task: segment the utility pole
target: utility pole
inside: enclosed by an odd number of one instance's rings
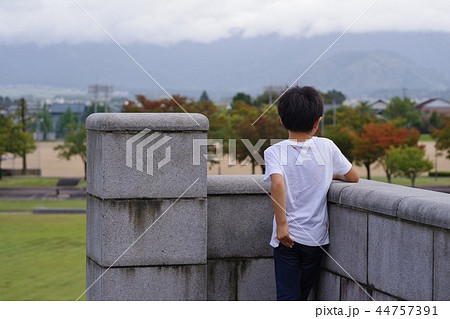
[[[107,112],[107,105],[106,105],[108,98],[109,93],[112,93],[114,90],[113,86],[102,85],[94,84],[96,85],[92,85],[88,86],[88,93],[94,93],[94,113],[97,113],[98,95],[100,93],[104,93],[105,96],[104,101],[105,99],[104,106],[105,110],[103,111]]]

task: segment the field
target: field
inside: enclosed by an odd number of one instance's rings
[[[3,176],[0,180],[0,188],[20,188],[24,187],[28,188],[35,187],[46,187],[55,188],[59,179],[59,178],[44,177],[32,175],[20,176]],[[82,178],[76,187],[81,188],[86,187],[86,183]]]
[[[75,300],[85,291],[85,215],[34,215],[30,213],[0,213],[0,300]],[[85,301],[85,296],[81,299]]]
[[[450,188],[450,177],[438,177],[437,181],[436,179],[435,181],[434,177],[423,176],[418,176],[415,181],[415,185],[416,187],[425,186],[449,186]],[[411,181],[409,178],[403,177],[396,177],[392,178],[392,180],[393,185],[394,184],[406,186],[411,186]],[[387,183],[387,178],[385,177],[377,176],[372,178],[374,180]]]
[[[37,207],[60,208],[86,208],[86,200],[0,200],[0,211],[7,211],[11,212],[16,211],[31,211]]]

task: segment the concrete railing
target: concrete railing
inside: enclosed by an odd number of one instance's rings
[[[88,140],[87,273],[87,300],[275,300],[275,288],[272,249],[269,245],[273,214],[268,185],[263,184],[261,175],[233,176],[206,176],[205,144],[192,142],[205,139],[208,126],[206,118],[197,114],[165,114],[95,114],[87,119]],[[366,300],[372,298],[376,300],[450,300],[449,269],[450,257],[450,195],[363,180],[356,184],[333,182],[328,195],[330,220],[330,243],[328,252],[336,261],[326,258],[320,282],[311,297],[320,300]]]
[[[363,180],[356,184],[333,182],[328,195],[330,224],[330,239],[329,252],[336,262],[328,258],[325,263],[318,295],[320,300],[369,300],[369,296],[351,280],[350,276],[363,286],[375,300],[450,300],[450,231],[450,195],[441,193],[371,181]]]

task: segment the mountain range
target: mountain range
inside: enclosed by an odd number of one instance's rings
[[[269,85],[284,86],[292,84],[336,38],[336,34],[306,38],[282,38],[277,35],[246,39],[235,37],[206,44],[184,42],[168,47],[145,44],[128,44],[123,46],[169,93],[186,95],[197,99],[203,90],[207,91],[210,97],[216,101],[228,99],[237,92],[244,92],[255,96],[262,93],[264,87]],[[299,81],[300,84],[313,85],[323,91],[334,89],[342,91],[348,98],[387,98],[404,94],[419,98],[434,96],[450,98],[450,33],[379,33],[347,34],[324,54]],[[116,91],[126,91],[130,97],[136,94],[156,96],[165,94],[160,87],[114,43],[96,43],[64,44],[42,45],[30,44],[0,44],[0,95],[5,95],[21,87],[51,87],[61,91],[69,89],[79,92],[87,92],[87,86],[96,83],[113,85]],[[33,94],[39,95],[38,88]]]

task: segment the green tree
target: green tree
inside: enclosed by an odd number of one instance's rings
[[[336,126],[331,126],[326,129],[326,132],[325,136],[333,141],[338,147],[346,158],[351,162],[353,162],[353,156],[352,151],[354,147],[354,132],[346,127]]]
[[[81,118],[81,122],[85,122],[88,116],[94,113],[111,113],[112,111],[111,107],[105,102],[101,103],[97,101],[93,101],[88,107],[86,107],[83,113]],[[76,119],[78,120],[77,116]]]
[[[55,147],[54,150],[58,151],[58,156],[65,159],[70,160],[71,157],[76,156],[80,156],[84,164],[84,179],[86,180],[87,167],[86,158],[86,133],[85,126],[83,123],[77,130],[74,125],[69,126],[69,130],[68,134],[64,137],[64,143]]]
[[[431,127],[431,130],[439,129],[443,127],[445,123],[444,117],[440,114],[435,111],[433,111],[429,119],[429,123]]]
[[[43,133],[43,139],[46,140],[47,138],[47,133],[51,132],[52,130],[52,120],[48,105],[44,104],[43,110],[38,113],[36,117],[36,120],[33,126],[34,126],[34,130],[39,131]]]
[[[344,94],[342,92],[334,90],[330,90],[325,93],[322,93],[322,97],[324,101],[325,104],[331,104],[340,105],[344,102],[346,98]]]
[[[336,125],[347,128],[353,131],[358,132],[362,132],[365,125],[369,123],[378,123],[381,121],[377,118],[373,109],[364,104],[362,104],[354,108],[345,105],[339,106],[336,110]],[[330,109],[325,112],[324,117],[325,131],[333,122],[333,109]]]
[[[22,158],[22,175],[25,175],[27,170],[27,161],[26,154],[33,152],[36,148],[36,144],[33,138],[32,134],[29,130],[31,123],[31,117],[28,111],[27,105],[27,101],[22,97],[18,102],[18,108],[16,114],[18,121],[18,125],[13,127],[11,138],[15,141],[11,146],[11,150],[10,152]]]
[[[201,95],[199,101],[203,102],[207,102],[211,100],[210,99],[206,91],[204,90]]]
[[[261,107],[264,104],[270,105],[277,100],[280,95],[280,91],[278,89],[268,88],[261,95],[257,96],[254,102],[254,103],[257,107]]]
[[[450,160],[450,118],[445,119],[445,124],[442,129],[434,130],[431,135],[436,141],[436,148],[443,151],[447,150],[447,158],[449,158]]]
[[[390,102],[383,114],[387,119],[395,122],[399,125],[407,127],[414,127],[420,129],[422,123],[422,119],[419,112],[415,110],[415,104],[408,98],[402,99],[398,97],[394,97]]]
[[[241,101],[248,105],[253,105],[251,96],[242,92],[238,92],[233,98],[233,106],[237,101]]]
[[[410,178],[412,187],[415,187],[415,180],[418,175],[423,172],[427,172],[433,168],[433,165],[431,161],[425,158],[425,150],[420,148],[416,146],[412,146],[408,147],[391,147],[387,153],[386,164],[390,169],[394,175],[399,176],[405,176]]]
[[[409,146],[416,145],[419,137],[419,132],[415,129],[398,128],[394,123],[381,123],[377,124],[373,123],[369,123],[364,126],[364,131],[355,135],[354,142],[354,147],[352,154],[357,164],[362,164],[366,167],[367,173],[367,178],[370,179],[370,165],[378,161],[383,167],[386,173],[387,178],[390,183],[391,180],[391,172],[385,162],[386,151],[392,146],[400,146],[407,145]]]
[[[11,136],[11,131],[15,124],[13,120],[10,116],[6,116],[2,114],[2,108],[0,108],[0,180],[2,177],[2,171],[1,167],[2,161],[2,157],[7,153],[11,151],[11,145],[12,141]]]
[[[69,132],[70,128],[76,127],[78,122],[78,116],[77,116],[72,112],[71,107],[67,108],[65,112],[60,116],[56,126],[56,134],[58,138],[63,137]]]
[[[260,114],[258,109],[241,101],[237,101],[230,115],[230,122],[232,123],[231,138],[236,140],[236,159],[240,162],[244,162],[249,161],[252,166],[252,172],[254,175],[256,167],[261,163],[257,160],[263,158],[263,152],[270,144],[270,139],[286,139],[288,135],[287,131],[280,122],[277,111],[275,107],[270,108],[253,126],[252,123]],[[252,148],[259,148],[251,153],[245,144],[243,140],[251,144]],[[264,108],[269,107],[266,104]],[[264,165],[262,169],[264,172]]]

